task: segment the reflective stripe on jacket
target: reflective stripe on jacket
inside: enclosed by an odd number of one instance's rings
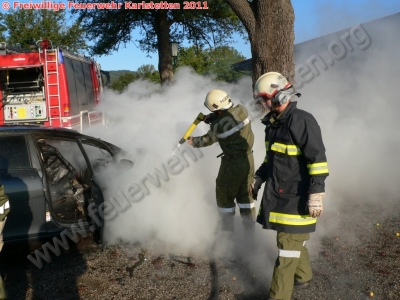
[[[265,134],[266,156],[256,174],[266,181],[261,205],[257,221],[262,224],[263,228],[276,230],[280,232],[297,233],[306,233],[315,231],[316,219],[309,217],[306,206],[309,193],[325,192],[324,180],[329,174],[326,156],[320,128],[316,120],[310,113],[297,109],[296,102],[291,102],[278,118],[274,113],[268,113],[261,123],[266,124]]]

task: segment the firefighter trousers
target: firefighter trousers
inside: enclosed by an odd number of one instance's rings
[[[270,292],[269,296],[274,299],[285,300],[290,300],[292,295],[295,280],[301,282],[307,282],[311,280],[312,276],[312,272],[307,248],[305,246],[306,242],[310,237],[310,233],[300,234],[278,232],[277,235],[278,257],[275,263]]]
[[[248,153],[242,153],[234,155],[224,155],[221,159],[221,163],[218,175],[216,181],[216,198],[220,216],[220,224],[219,229],[222,237],[217,240],[224,240],[229,243],[233,242],[234,223],[235,207],[236,207],[235,200],[239,207],[244,229],[244,234],[245,244],[251,246],[254,242],[255,216],[256,214],[254,201],[251,194],[250,185],[253,181],[254,167],[254,160],[252,152]],[[226,256],[236,256],[233,244]]]
[[[240,209],[240,213],[243,220],[251,220],[254,222],[256,213],[255,210],[255,206],[250,187],[253,180],[254,168],[254,160],[252,152],[222,157],[219,172],[216,181],[216,196],[218,208],[220,213],[232,217],[235,213],[235,199]],[[245,221],[243,225],[247,224]]]

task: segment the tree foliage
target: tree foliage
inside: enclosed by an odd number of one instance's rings
[[[128,71],[122,74],[115,80],[111,82],[110,88],[114,90],[119,92],[123,92],[127,87],[129,84],[137,80],[142,79],[149,80],[152,82],[156,83],[160,83],[160,79],[159,74],[153,65],[143,65],[139,67],[137,71]]]
[[[235,82],[243,76],[242,73],[234,71],[231,67],[232,64],[241,61],[245,59],[245,57],[232,47],[226,46],[221,46],[214,49],[212,48],[203,49],[202,47],[191,46],[187,48],[180,48],[179,51],[177,63],[177,67],[182,66],[191,66],[198,74],[214,76],[216,80],[228,82]]]
[[[66,11],[62,10],[55,11],[42,9],[40,10],[27,10],[11,10],[2,15],[0,23],[0,31],[3,27],[7,42],[14,45],[18,43],[24,48],[29,48],[30,43],[39,40],[47,38],[55,45],[59,46],[66,50],[73,52],[78,52],[88,50],[88,46],[85,39],[84,30],[79,21],[75,21],[70,25],[68,25]]]
[[[290,0],[257,0],[253,1],[243,0],[225,0],[240,19],[248,34],[251,46],[252,60],[252,73],[253,85],[258,78],[263,74],[270,71],[274,71],[279,72],[291,80],[294,75],[294,11]]]
[[[189,66],[193,68],[195,72],[201,75],[207,75],[212,76],[217,80],[228,82],[234,82],[241,78],[244,74],[234,71],[231,67],[231,65],[236,62],[241,61],[246,58],[236,50],[227,46],[223,46],[212,49],[192,46],[187,48],[183,47],[179,48],[178,59],[177,59],[175,68],[178,68],[182,66]],[[120,92],[126,89],[130,83],[139,79],[146,79],[156,83],[160,83],[160,78],[159,74],[155,69],[153,65],[142,65],[135,71],[127,71],[120,75],[116,79],[111,82],[111,89]]]
[[[161,82],[159,74],[153,65],[143,65],[139,67],[136,72],[139,77],[139,78],[146,79],[147,79],[155,83],[159,83]]]
[[[6,29],[6,28],[2,21],[0,21],[0,41],[5,41],[6,39],[5,35]],[[4,14],[0,12],[0,20],[4,20],[5,16]]]
[[[126,89],[127,86],[132,82],[138,79],[138,77],[136,73],[134,72],[126,72],[118,77],[117,79],[111,82],[110,88],[115,91],[121,92]]]
[[[79,15],[87,32],[89,39],[94,41],[93,54],[106,55],[116,50],[122,45],[133,42],[142,50],[148,53],[158,52],[159,60],[158,68],[162,82],[172,80],[173,76],[170,41],[174,40],[179,42],[188,41],[199,46],[207,45],[212,46],[221,45],[231,41],[232,33],[237,32],[243,33],[243,29],[238,18],[224,0],[218,0],[199,2],[192,2],[197,5],[196,9],[183,9],[186,1],[178,0],[173,3],[164,1],[160,2],[168,5],[178,3],[181,7],[177,9],[128,9],[125,1],[119,0],[113,2],[122,5],[120,9],[106,10],[95,9],[81,10],[76,11]],[[103,0],[84,0],[84,3],[101,3]],[[145,1],[132,1],[131,5],[142,5]],[[140,37],[136,39],[133,34],[134,30],[139,31]]]

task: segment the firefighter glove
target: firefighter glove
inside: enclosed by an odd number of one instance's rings
[[[322,214],[323,210],[323,199],[325,195],[325,194],[323,191],[322,193],[318,193],[310,194],[308,198],[307,205],[309,213],[309,216],[314,217],[318,217]]]
[[[263,185],[264,180],[260,177],[256,175],[255,174],[252,184],[250,185],[250,189],[252,193],[253,199],[256,200],[257,200],[258,192],[261,187],[262,183]]]
[[[215,113],[211,113],[207,115],[206,115],[203,120],[206,124],[211,124],[216,118],[216,117]]]

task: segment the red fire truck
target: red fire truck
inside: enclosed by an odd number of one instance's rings
[[[103,122],[103,115],[98,106],[108,72],[101,71],[100,65],[91,58],[85,56],[74,54],[56,47],[53,48],[50,41],[44,40],[37,43],[37,50],[30,51],[8,45],[4,42],[0,42],[0,100],[0,124],[39,124],[45,126],[70,128],[81,132],[93,124]]]

